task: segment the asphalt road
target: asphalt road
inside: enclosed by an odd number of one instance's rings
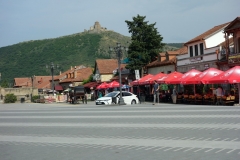
[[[24,103],[20,104],[0,104],[0,159],[3,160],[105,160],[240,160],[240,107],[236,106],[214,106],[167,104],[152,105],[148,103],[129,106],[97,106],[93,103],[72,105],[68,104],[39,104]]]

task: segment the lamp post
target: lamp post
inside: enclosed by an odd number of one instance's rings
[[[109,47],[110,52],[111,51],[114,51],[115,52],[118,59],[118,64],[119,80],[119,88],[120,92],[119,105],[125,105],[124,99],[122,97],[122,85],[121,72],[120,63],[121,65],[121,60],[123,52],[124,51],[126,51],[127,53],[128,49],[128,48],[123,46],[122,47],[120,43],[117,43],[117,46],[113,48],[111,47]]]
[[[33,102],[33,86],[34,76],[31,76],[32,89],[31,92],[31,102]]]
[[[52,90],[54,93],[54,86],[55,88],[54,81],[54,77],[53,79],[55,65],[53,64],[55,63],[51,62],[50,66],[52,78]],[[48,68],[48,65],[46,65],[46,68]],[[58,65],[55,66],[58,68]]]

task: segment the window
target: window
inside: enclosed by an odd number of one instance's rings
[[[201,43],[200,46],[200,55],[203,55],[204,53],[203,43]]]
[[[190,51],[190,57],[193,57],[193,47],[191,45],[189,49]]]
[[[123,96],[132,96],[130,93],[126,92],[122,92]]]
[[[198,45],[196,45],[194,46],[195,50],[195,56],[198,56]]]

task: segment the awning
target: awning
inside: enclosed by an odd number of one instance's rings
[[[61,85],[56,85],[55,88],[56,91],[62,91],[63,89]]]
[[[91,87],[95,88],[100,84],[96,82],[90,82],[83,85],[85,88],[91,88]]]

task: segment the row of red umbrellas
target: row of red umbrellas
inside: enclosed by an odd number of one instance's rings
[[[112,88],[119,87],[119,83],[116,81],[111,81],[113,82],[109,83],[104,82],[97,87],[97,89],[101,89]]]
[[[215,68],[210,68],[202,72],[201,72],[197,70],[193,69],[183,74],[179,72],[176,71],[169,74],[160,73],[156,75],[153,75],[149,74],[145,76],[138,80],[133,81],[131,85],[142,85],[153,84],[155,80],[159,83],[174,84],[202,84],[200,83],[207,84],[213,84],[232,83],[240,83],[240,66],[236,66],[226,71],[222,71]]]

